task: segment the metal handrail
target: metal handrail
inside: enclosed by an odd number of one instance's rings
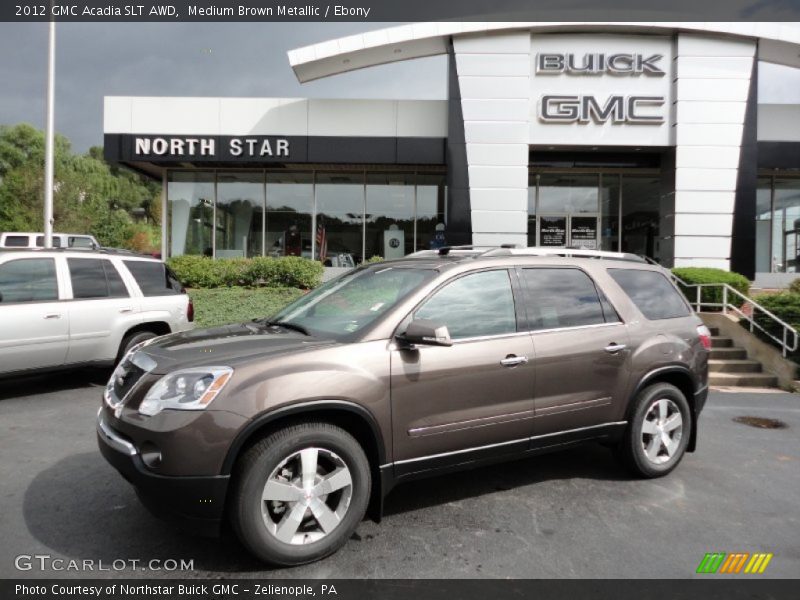
[[[731,312],[748,322],[750,332],[754,334],[754,328],[775,342],[782,349],[782,355],[786,357],[787,353],[796,351],[800,342],[800,335],[797,330],[749,297],[727,284],[723,283],[711,283],[689,284],[670,272],[672,279],[685,290],[695,287],[696,291],[694,302],[687,294],[687,299],[694,307],[696,311],[700,312],[702,307],[721,308],[724,315]],[[778,337],[757,322],[754,317],[757,310],[782,328],[782,336]],[[707,302],[702,300],[702,289],[711,287],[722,288],[722,302]],[[752,315],[748,315],[738,306],[731,302],[731,298],[737,298],[752,307]]]

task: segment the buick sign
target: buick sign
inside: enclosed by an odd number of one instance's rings
[[[649,56],[633,53],[620,53],[607,55],[603,53],[590,53],[578,58],[575,54],[547,53],[541,53],[537,55],[536,72],[540,74],[600,75],[606,73],[614,75],[640,75],[661,77],[666,73],[656,65],[664,56],[660,54],[653,54]]]

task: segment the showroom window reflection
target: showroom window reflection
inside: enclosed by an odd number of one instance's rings
[[[796,273],[800,272],[800,176],[776,175],[758,177],[756,201],[756,272],[777,272]]]
[[[284,170],[261,170],[169,171],[167,175],[167,196],[169,223],[169,255],[196,254],[226,258],[261,256],[300,256],[322,261],[326,266],[352,267],[374,256],[398,258],[417,250],[439,247],[446,244],[446,188],[444,172]]]

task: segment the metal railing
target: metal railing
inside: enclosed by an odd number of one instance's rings
[[[749,330],[752,334],[757,330],[781,348],[784,358],[788,353],[797,351],[800,340],[800,335],[797,330],[749,297],[727,284],[723,283],[711,283],[689,284],[667,270],[675,282],[683,289],[688,300],[698,313],[704,308],[719,308],[723,314],[733,314],[749,324]],[[708,301],[703,299],[703,292],[705,288],[721,288],[721,302]],[[763,315],[768,322],[778,326],[771,330],[760,323],[756,318],[756,314]],[[777,329],[781,330],[779,336],[774,333]],[[695,292],[691,293],[689,288],[694,288]]]

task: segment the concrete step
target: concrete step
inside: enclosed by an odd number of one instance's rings
[[[747,354],[745,350],[737,347],[721,348],[716,348],[712,347],[710,354],[710,358],[713,360],[742,360],[747,359]]]
[[[712,348],[726,348],[733,347],[733,340],[728,337],[715,336],[711,337]]]
[[[762,371],[762,366],[759,362],[752,360],[712,360],[709,360],[709,371],[713,373],[758,373]]]
[[[777,377],[766,373],[726,373],[714,372],[709,374],[709,384],[713,386],[734,387],[777,387]]]

